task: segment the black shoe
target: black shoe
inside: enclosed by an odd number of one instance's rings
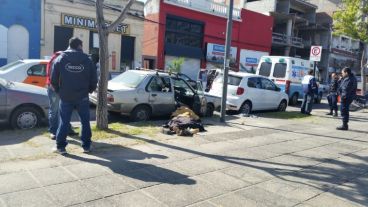
[[[304,113],[309,116],[313,115],[309,112]]]
[[[338,116],[338,112],[335,112],[333,116],[336,117]]]
[[[52,140],[56,140],[56,135],[54,134],[50,134],[50,139]]]
[[[72,130],[67,134],[70,136],[77,136],[80,134],[78,133],[73,130]]]
[[[348,130],[348,125],[343,125],[341,126],[336,128],[337,130],[341,130],[345,131]]]
[[[326,114],[327,115],[333,115],[332,111]]]

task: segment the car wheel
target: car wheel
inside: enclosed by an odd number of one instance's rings
[[[298,96],[300,96],[296,93],[294,93],[290,100],[290,103],[289,104],[294,106],[297,105],[298,101]]]
[[[315,98],[315,103],[319,104],[320,102],[321,104],[322,97],[322,93],[319,93],[316,99]]]
[[[39,112],[36,108],[27,106],[16,109],[15,111],[14,111],[10,119],[11,126],[15,129],[29,129],[34,128],[39,125],[41,120],[41,116]]]
[[[278,107],[278,111],[282,112],[286,111],[287,105],[287,104],[286,100],[282,100]]]
[[[211,104],[207,104],[206,115],[208,117],[212,117],[214,113],[214,106]]]
[[[131,116],[130,116],[132,121],[136,121],[137,122],[142,121],[146,121],[150,119],[151,114],[151,110],[148,106],[140,105],[142,106],[138,106],[131,112]]]
[[[244,115],[248,115],[251,114],[252,109],[252,105],[250,101],[247,101],[243,103],[240,109],[240,113]]]

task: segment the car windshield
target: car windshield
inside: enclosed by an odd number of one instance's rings
[[[229,75],[228,78],[228,85],[239,86],[242,79],[242,77],[231,75]],[[215,81],[215,82],[219,83],[223,83],[223,76],[218,76]]]
[[[127,87],[134,88],[136,88],[142,81],[146,76],[146,74],[141,74],[136,72],[130,71],[129,71],[122,73],[123,74],[117,76],[111,80],[110,81],[112,82],[121,84]]]
[[[15,66],[19,65],[23,63],[23,62],[19,60],[8,64],[1,67],[0,66],[0,71],[5,71]]]

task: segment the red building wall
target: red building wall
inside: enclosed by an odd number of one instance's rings
[[[145,30],[143,48],[143,55],[157,56],[157,63],[156,65],[158,69],[164,69],[165,62],[164,47],[165,33],[166,17],[168,14],[204,22],[204,39],[202,48],[205,48],[207,43],[225,44],[225,39],[227,19],[222,17],[217,16],[165,3],[161,0],[160,3],[160,11],[158,15],[159,19],[154,15],[149,16],[149,18],[158,22],[159,23],[153,23],[149,21],[145,21]],[[258,50],[256,51],[270,52],[272,41],[272,35],[273,17],[242,9],[241,16],[242,21],[233,21],[232,40],[232,46],[237,47],[237,61],[239,58],[241,49]],[[202,67],[205,67],[206,62],[202,59]],[[157,51],[156,55],[153,55],[153,51]],[[157,37],[157,43],[153,40]],[[152,26],[152,24],[156,24],[156,26]]]

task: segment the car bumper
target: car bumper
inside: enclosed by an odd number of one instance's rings
[[[234,110],[238,111],[240,108],[242,104],[242,100],[238,97],[234,96],[229,96],[227,97],[226,108],[228,110]]]

